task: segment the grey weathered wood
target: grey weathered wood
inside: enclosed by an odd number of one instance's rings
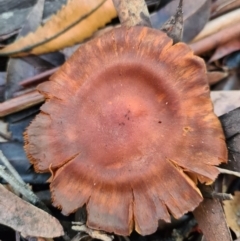
[[[151,27],[151,24],[148,9],[146,4],[144,0],[130,0],[132,1],[126,0],[113,0],[114,5],[118,13],[118,16],[120,20],[122,26],[132,27],[133,26],[144,26]]]

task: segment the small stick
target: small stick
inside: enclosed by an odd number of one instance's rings
[[[18,97],[32,92],[36,89],[36,86],[32,87],[28,87],[27,89],[20,90],[13,93],[13,97],[12,98]]]
[[[132,27],[133,26],[143,26],[152,27],[151,24],[148,9],[146,4],[144,0],[113,0],[113,3],[118,13],[118,16],[120,20],[122,26]]]
[[[7,182],[16,190],[24,196],[30,203],[35,204],[40,201],[37,196],[33,194],[33,193],[26,185],[26,184],[24,185],[16,180],[13,175],[12,175],[6,171],[6,167],[0,165],[0,176]]]
[[[30,85],[35,85],[40,83],[46,80],[60,68],[58,67],[51,69],[43,72],[34,76],[24,80],[19,83],[19,85],[24,86],[24,87]]]
[[[71,227],[73,228],[72,229],[76,231],[83,232],[87,233],[90,237],[104,241],[111,241],[115,238],[113,237],[115,236],[107,234],[104,232],[98,230],[94,230],[89,228],[81,222],[73,222],[71,223],[76,225]]]
[[[3,155],[2,151],[0,151],[0,157],[3,162],[6,166],[0,165],[0,177],[1,177],[8,183],[13,187],[13,189],[22,194],[26,199],[26,200],[34,205],[39,207],[49,213],[51,213],[50,212],[43,202],[35,195],[29,187],[21,178],[14,168],[10,163],[7,158]],[[7,168],[8,170],[5,169]]]
[[[233,200],[233,196],[231,194],[223,193],[212,192],[212,194],[211,194],[213,198],[215,198],[221,201],[226,200]]]
[[[240,36],[240,23],[236,23],[235,25],[229,27],[219,31],[219,32],[216,33],[198,41],[190,44],[189,46],[191,47],[196,55],[200,55],[211,50],[216,48],[221,45],[231,40]]]
[[[4,117],[5,116],[25,109],[35,105],[43,102],[44,101],[44,97],[36,90],[35,90],[31,92],[17,97],[13,98],[2,103],[0,103],[0,117]]]
[[[226,174],[233,175],[239,177],[240,177],[240,172],[233,171],[221,168],[218,168],[219,172],[222,174]]]
[[[0,151],[0,158],[2,162],[9,171],[18,182],[24,185],[26,185],[18,173],[11,164],[8,160],[3,154],[1,150]]]

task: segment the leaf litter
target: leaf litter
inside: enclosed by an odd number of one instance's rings
[[[240,113],[239,109],[232,110],[240,105],[238,98],[240,88],[237,84],[239,81],[238,62],[238,37],[222,41],[218,41],[218,45],[214,44],[214,33],[209,34],[210,47],[206,47],[206,36],[202,45],[205,50],[197,53],[204,59],[209,71],[209,81],[216,113],[219,115],[224,114],[220,119],[225,132],[229,149],[229,163],[222,166],[230,171],[240,172],[239,130],[237,126],[239,126]],[[156,238],[160,241],[171,240],[199,240],[204,235],[206,240],[212,241],[216,239],[232,240],[238,237],[237,220],[234,204],[228,204],[236,202],[239,189],[239,178],[232,175],[230,179],[229,174],[221,174],[215,183],[214,189],[217,193],[216,200],[205,197],[204,202],[199,206],[197,212],[194,211],[198,224],[191,214],[187,214],[178,220],[173,220],[171,224],[160,226],[157,232],[153,235],[145,238],[150,241]],[[23,60],[31,66],[25,64],[24,70],[29,71],[30,75],[26,73],[11,84],[12,77],[8,74],[8,79],[11,79],[8,84],[13,90],[8,98],[9,100],[0,105],[0,111],[2,117],[6,116],[4,120],[9,127],[15,125],[10,136],[5,127],[3,127],[3,133],[5,135],[4,143],[0,143],[0,147],[5,151],[13,165],[18,160],[27,160],[22,149],[22,140],[20,136],[27,124],[22,125],[23,120],[31,121],[27,118],[30,115],[34,117],[40,107],[35,105],[45,100],[39,95],[39,100],[28,98],[33,88],[33,93],[37,94],[34,89],[39,81],[48,81],[48,74],[44,77],[39,76],[33,81],[34,77],[42,73],[53,70],[62,64],[64,60],[57,63],[53,62],[55,57],[46,61],[46,58],[41,56],[38,57],[34,56],[34,64],[28,59]],[[209,20],[210,16],[215,19],[235,10],[238,5],[238,1],[228,1],[225,6],[220,0],[213,3],[210,1],[200,1],[192,4],[192,1],[183,0],[183,7],[184,11],[183,16],[184,19],[189,19],[188,23],[184,21],[184,35],[189,37],[184,37],[183,40],[188,42],[194,38]],[[27,53],[36,54],[58,50],[64,51],[63,48],[81,42],[92,35],[98,28],[102,27],[116,17],[116,12],[109,1],[109,9],[104,11],[112,11],[110,15],[107,14],[103,24],[98,23],[101,15],[94,14],[99,10],[103,10],[101,6],[90,15],[97,23],[97,27],[93,27],[87,23],[84,25],[86,33],[82,34],[81,40],[76,40],[74,34],[81,31],[75,29],[72,33],[66,31],[65,36],[59,42],[51,40],[53,44],[45,49],[45,43],[41,39],[44,34],[55,36],[59,32],[59,28],[55,28],[46,34],[42,29],[42,35],[32,44],[31,40],[25,34],[24,38],[27,44],[20,48],[20,55],[26,55],[23,51],[25,47],[29,47]],[[164,1],[165,6],[157,11],[158,2],[154,2],[150,8],[150,10],[154,15],[150,17],[153,22],[157,19],[164,22],[175,14],[179,1],[174,1],[168,4],[168,1]],[[33,179],[32,174],[27,177],[28,182],[32,183],[33,188],[40,188],[44,194],[50,191],[46,188],[44,178]],[[230,212],[230,220],[225,218],[219,199],[224,198],[223,188],[228,194],[235,193],[233,201],[229,200],[224,201],[224,210],[227,205],[229,210],[225,211],[227,217]],[[229,26],[222,29],[222,34],[226,35],[231,27],[231,36],[236,36],[237,29],[233,27],[239,24],[238,20],[234,20]],[[5,46],[12,42],[11,34],[0,40]],[[70,0],[67,5],[55,15],[51,18],[58,19],[62,11],[71,5]],[[134,241],[140,238],[135,234],[129,237],[130,241]],[[118,23],[116,19],[108,26],[113,29]],[[231,237],[227,226],[230,227],[236,236]],[[17,76],[18,72],[17,67],[13,67],[12,73]],[[22,230],[32,230],[26,223]],[[67,222],[78,221],[75,218],[69,217]],[[22,102],[12,96],[19,96],[26,102]],[[10,226],[15,230],[21,232],[18,226]],[[62,25],[64,30],[69,22],[67,21]],[[68,18],[71,23],[77,16]],[[62,15],[68,17],[72,10]],[[39,42],[39,46],[35,48],[30,47]],[[228,185],[224,186],[223,180],[228,180]],[[53,211],[54,216],[59,216],[58,211]],[[181,228],[187,228],[189,232],[183,232]],[[8,101],[15,102],[12,108]],[[19,215],[20,219],[24,217],[24,212]],[[10,110],[15,107],[14,115]],[[8,52],[17,50],[9,48]],[[23,168],[25,162],[20,161]],[[26,207],[22,210],[31,209],[30,207]],[[172,9],[170,15],[167,9]],[[7,112],[2,112],[3,106]],[[24,179],[26,178],[25,174],[21,174]],[[7,71],[3,67],[0,71]],[[98,5],[96,2],[92,9]],[[34,36],[37,32],[29,34]],[[31,72],[32,65],[35,70]],[[200,39],[196,44],[201,44]],[[210,196],[212,191],[205,196]],[[71,41],[67,38],[75,38]],[[41,236],[41,232],[35,235]],[[221,90],[216,93],[216,89]],[[60,217],[59,222],[63,222]],[[70,233],[70,237],[75,236]],[[40,26],[41,20],[38,20]],[[175,8],[172,7],[174,2]],[[164,20],[160,19],[165,16]],[[198,26],[195,22],[199,22]],[[230,53],[234,53],[233,57]]]

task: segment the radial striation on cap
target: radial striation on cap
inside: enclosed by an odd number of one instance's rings
[[[133,27],[129,28],[117,28],[81,46],[75,53],[49,81],[39,85],[38,90],[46,97],[46,102],[41,108],[41,112],[25,131],[25,150],[37,172],[52,172],[51,187],[53,205],[61,208],[64,214],[69,214],[86,204],[88,216],[87,223],[89,227],[115,233],[121,235],[129,235],[133,229],[144,236],[156,231],[159,219],[170,222],[170,214],[177,218],[196,208],[203,199],[196,185],[196,181],[204,183],[212,182],[218,175],[217,165],[227,160],[227,153],[224,135],[219,121],[213,112],[206,76],[204,61],[195,56],[188,46],[182,43],[172,45],[172,41],[163,32],[145,27]]]

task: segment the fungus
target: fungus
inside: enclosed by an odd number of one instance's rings
[[[170,214],[177,218],[181,217],[186,212],[194,210],[203,199],[196,185],[196,180],[205,183],[212,182],[218,175],[217,165],[227,160],[224,135],[219,121],[213,112],[212,104],[210,100],[204,61],[195,56],[188,46],[183,43],[172,45],[172,40],[163,32],[145,27],[133,27],[129,29],[121,27],[82,45],[51,79],[38,87],[39,92],[45,96],[46,102],[41,108],[41,112],[30,125],[25,133],[25,150],[36,171],[41,172],[52,172],[50,187],[54,206],[61,208],[63,213],[67,215],[86,205],[88,215],[86,224],[92,228],[123,235],[129,235],[133,229],[143,235],[152,234],[157,228],[159,220],[170,221]]]

